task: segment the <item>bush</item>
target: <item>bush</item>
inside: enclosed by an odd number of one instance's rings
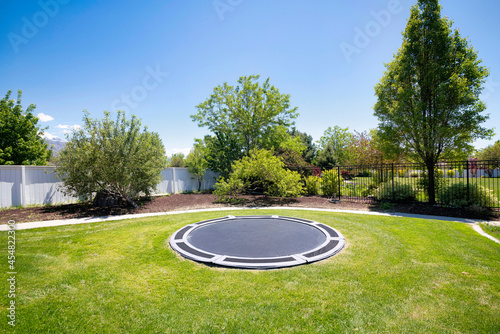
[[[272,152],[265,150],[251,150],[249,156],[243,158],[235,162],[232,167],[232,171],[227,180],[221,177],[216,184],[214,193],[217,197],[219,201],[226,201],[243,193],[254,192],[263,193],[270,196],[289,197],[299,197],[303,190],[300,174],[295,172],[284,169],[284,163],[280,158],[273,156]]]
[[[338,189],[339,185],[340,177],[337,169],[334,169],[323,172],[321,180],[321,188],[323,195],[328,196],[333,196],[333,195],[338,193]]]
[[[343,196],[356,197],[368,197],[366,196],[372,195],[374,189],[376,189],[376,186],[372,184],[368,185],[366,183],[362,183],[350,182],[351,183],[346,183],[342,184],[341,188],[342,187],[341,191]]]
[[[321,181],[320,177],[312,175],[304,179],[305,183],[305,190],[306,194],[311,195],[316,195],[319,193],[320,187],[320,181]]]
[[[446,173],[447,177],[452,178],[456,177],[455,176],[455,172],[456,174],[455,170],[448,170]]]
[[[371,172],[367,170],[363,170],[362,172],[358,173],[357,177],[369,177],[371,176]]]
[[[493,191],[482,186],[475,184],[469,185],[469,195],[467,195],[467,185],[463,183],[454,183],[443,188],[438,197],[440,204],[457,208],[472,207],[472,206],[479,207],[494,207],[498,206],[499,202]]]
[[[375,190],[375,198],[380,201],[399,202],[416,201],[416,192],[411,185],[395,183],[394,186],[394,192],[393,189],[392,182],[387,182],[382,184],[379,188]]]
[[[398,170],[397,175],[398,173],[398,177],[403,178],[406,176],[406,170]]]
[[[341,174],[345,181],[346,180],[352,180],[354,178],[351,172],[352,171],[347,170],[343,170],[342,169]]]
[[[435,192],[437,195],[440,191],[445,182],[445,179],[443,178],[444,174],[445,173],[441,170],[435,170],[435,178],[434,176],[435,184]],[[429,184],[429,177],[427,172],[424,172],[420,175],[422,176],[418,182],[418,188],[423,189],[426,195],[428,194]]]
[[[419,177],[419,173],[416,171],[414,171],[410,173],[410,177],[412,178],[416,178]]]
[[[118,111],[116,121],[112,120],[110,112],[104,112],[104,118],[100,120],[90,118],[90,114],[85,111],[82,128],[74,131],[67,137],[69,140],[56,160],[57,167],[56,173],[64,184],[63,193],[75,196],[82,195],[90,198],[92,194],[97,194],[95,205],[114,205],[119,203],[118,199],[126,199],[133,207],[139,207],[132,198],[142,193],[149,195],[162,179],[161,173],[166,165],[165,150],[158,133],[148,132],[146,128],[141,129],[141,121],[133,115],[129,120],[123,111]]]

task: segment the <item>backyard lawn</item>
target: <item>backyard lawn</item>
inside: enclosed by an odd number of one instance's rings
[[[373,185],[378,186],[374,177],[356,177],[351,180],[342,182],[341,187],[341,192],[342,196],[361,197],[365,197],[368,192],[368,187],[373,184]],[[469,178],[469,185],[474,185],[476,184],[492,191],[496,198],[500,198],[500,178]],[[417,189],[417,200],[422,201],[427,201],[427,200],[424,190],[419,185],[422,178],[418,177],[414,178],[404,177],[394,177],[394,184],[406,184],[411,185],[413,189]],[[444,178],[442,182],[444,186],[460,183],[467,184],[467,178]],[[391,182],[390,177],[388,182]],[[497,206],[500,206],[499,202]],[[373,194],[372,190],[371,194]]]
[[[329,225],[339,230],[346,238],[346,248],[335,256],[321,262],[284,269],[263,271],[227,269],[202,265],[180,257],[169,246],[168,239],[175,231],[186,224],[227,215],[247,215],[255,212],[236,211],[193,213],[130,220],[16,231],[16,260],[17,282],[15,331],[19,333],[312,333],[352,332],[361,333],[500,333],[500,245],[476,233],[469,225],[451,222],[354,214],[335,214],[315,211],[259,210],[258,214],[272,214],[305,218]],[[1,284],[2,314],[6,315],[8,285]],[[4,315],[0,327],[4,333],[10,328]],[[1,265],[4,273],[8,272],[7,255]],[[7,233],[1,232],[2,244],[7,246]]]

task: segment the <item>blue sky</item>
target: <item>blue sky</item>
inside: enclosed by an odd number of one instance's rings
[[[188,151],[196,138],[202,138],[208,131],[192,122],[189,116],[197,112],[195,106],[208,98],[214,87],[223,83],[235,84],[240,76],[254,74],[267,78],[283,93],[290,94],[292,105],[298,107],[300,115],[296,121],[297,129],[312,135],[316,141],[328,127],[337,125],[360,131],[377,128],[377,120],[373,115],[374,87],[384,72],[384,63],[390,61],[402,42],[401,36],[414,1],[404,0],[315,1],[297,0],[241,0],[143,1],[121,0],[97,1],[43,0],[39,1],[3,1],[0,5],[0,94],[4,95],[8,90],[23,90],[23,106],[34,103],[49,134],[64,138],[64,133],[81,124],[83,110],[87,109],[93,117],[101,117],[104,110],[123,109],[138,116],[149,129],[159,133],[169,154]],[[491,73],[483,97],[487,104],[490,119],[485,125],[500,132],[500,40],[497,35],[500,30],[500,6],[497,0],[441,0],[444,15],[452,19],[463,36],[468,36]],[[477,142],[476,147],[483,147],[500,139],[498,134],[490,141]]]

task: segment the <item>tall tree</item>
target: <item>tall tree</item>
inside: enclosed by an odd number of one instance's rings
[[[302,153],[302,156],[307,163],[312,164],[313,161],[316,155],[316,150],[317,150],[316,146],[313,141],[313,137],[304,132],[299,131],[294,128],[290,133],[293,137],[298,137],[302,143],[305,147],[305,149]]]
[[[280,125],[287,129],[293,124],[293,120],[298,116],[297,109],[290,106],[290,96],[279,92],[279,90],[270,84],[270,79],[265,80],[262,85],[258,82],[260,75],[250,75],[239,78],[237,87],[231,86],[226,83],[216,87],[210,97],[204,102],[196,106],[198,113],[190,117],[201,127],[207,127],[214,134],[227,139],[238,146],[238,149],[242,151],[243,155],[247,155],[254,148],[268,148],[269,138],[275,138],[274,131],[280,131]]]
[[[427,166],[429,181],[428,195],[430,203],[435,203],[435,188],[434,169],[438,160],[454,152],[466,149],[476,138],[490,138],[492,131],[480,126],[489,116],[482,114],[486,107],[479,97],[488,72],[467,39],[461,37],[458,30],[452,30],[452,22],[441,16],[441,7],[438,0],[420,0],[412,7],[410,17],[403,35],[403,43],[392,61],[386,65],[386,70],[380,82],[374,87],[378,100],[375,105],[374,111],[379,120],[379,136],[386,138],[385,142],[397,146],[411,157],[415,157]]]
[[[0,102],[0,165],[46,165],[51,156],[51,152],[48,147],[48,143],[41,137],[44,129],[41,129],[38,124],[38,118],[33,115],[33,110],[37,107],[32,103],[24,112],[22,108],[21,101],[22,91],[18,90],[17,102],[10,98],[12,91],[9,90],[5,96]]]
[[[479,159],[484,160],[500,160],[500,140],[499,140],[495,142],[495,144],[487,146],[487,147],[479,151],[478,156]]]
[[[185,157],[183,153],[179,152],[179,153],[172,154],[167,160],[167,163],[168,167],[185,167],[186,163],[185,161]]]
[[[219,172],[221,177],[227,178],[231,171],[233,162],[240,159],[244,156],[243,153],[237,144],[233,136],[224,134],[217,131],[214,136],[205,135],[204,141],[206,148],[206,159],[209,167],[212,171]]]
[[[92,119],[85,110],[82,128],[71,133],[68,137],[68,142],[57,158],[57,166],[56,173],[64,183],[66,193],[74,195],[86,195],[91,196],[94,192],[106,199],[126,199],[133,207],[138,207],[133,198],[142,192],[148,195],[161,180],[161,173],[166,165],[165,149],[157,133],[148,131],[146,127],[141,130],[141,121],[133,115],[130,120],[126,119],[125,112],[118,111],[116,121],[112,120],[109,112],[104,112],[104,118],[100,120]]]
[[[203,178],[208,168],[208,163],[206,159],[206,148],[203,141],[200,139],[195,139],[195,143],[192,150],[188,155],[186,159],[186,165],[188,169],[191,174],[195,175],[198,182],[198,190],[200,192]]]
[[[343,165],[350,164],[349,147],[353,140],[353,135],[348,130],[348,128],[342,128],[338,125],[333,127],[329,127],[320,138],[318,142],[319,147],[318,158],[318,162],[323,160],[328,161],[329,167],[333,162],[333,165]]]
[[[377,149],[374,144],[373,139],[369,132],[365,131],[361,132],[354,131],[351,143],[349,144],[348,148],[351,164],[356,165],[371,165],[379,163],[382,161],[382,154]]]

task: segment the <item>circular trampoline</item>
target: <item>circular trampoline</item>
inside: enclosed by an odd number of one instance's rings
[[[185,226],[174,233],[169,240],[171,247],[181,255],[192,260],[224,266],[254,269],[268,269],[299,265],[325,259],[338,253],[345,246],[345,240],[341,233],[329,226],[308,220],[296,218],[276,216],[228,216],[221,218],[203,221]]]

